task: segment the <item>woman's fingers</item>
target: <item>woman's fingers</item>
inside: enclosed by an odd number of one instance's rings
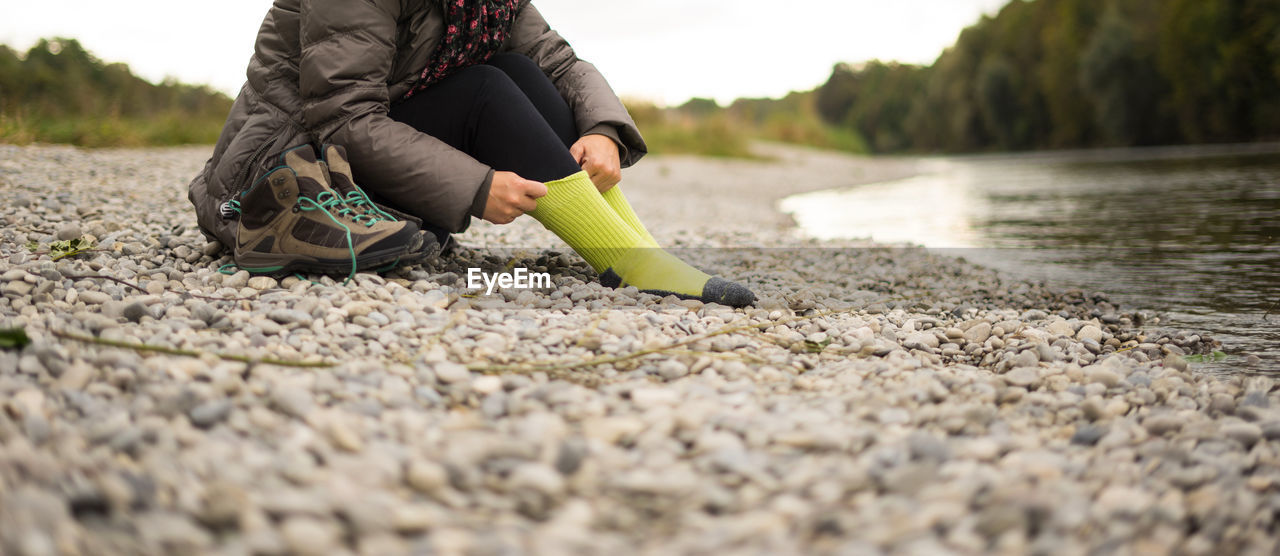
[[[546,194],[547,190],[545,185],[539,182],[525,179],[512,172],[499,171],[494,173],[490,187],[489,196],[484,211],[483,218],[496,224],[508,224],[526,212],[536,209],[536,199]]]
[[[531,180],[526,180],[527,184],[526,194],[533,198],[540,198],[548,194],[548,189],[544,183]]]
[[[612,166],[607,163],[595,164],[589,160],[588,164],[584,166],[584,170],[587,171],[591,180],[602,193],[620,182],[621,178],[620,167]]]

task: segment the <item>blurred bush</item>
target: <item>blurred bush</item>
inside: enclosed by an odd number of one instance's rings
[[[232,99],[207,87],[182,84],[170,79],[155,85],[135,76],[125,64],[105,64],[91,54],[75,39],[56,38],[41,40],[22,56],[9,47],[0,45],[0,141],[21,144],[35,142],[67,143],[90,147],[167,145],[215,142],[230,108]]]
[[[720,107],[714,100],[695,98],[676,108],[663,108],[644,101],[624,101],[652,152],[662,154],[688,154],[719,157],[758,158],[749,148],[752,141],[768,141],[797,144],[853,152],[865,152],[865,145],[855,132],[823,123],[813,108],[812,93],[794,93],[783,99],[739,99],[728,107]]]

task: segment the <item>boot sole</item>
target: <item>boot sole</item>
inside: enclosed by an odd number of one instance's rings
[[[234,258],[238,267],[252,274],[271,275],[299,272],[307,272],[323,274],[346,274],[351,272],[352,259],[348,258],[338,259],[323,259],[298,255],[247,252],[249,253],[236,253]],[[356,270],[372,270],[398,262],[411,255],[402,247],[380,251],[364,253],[356,257]]]

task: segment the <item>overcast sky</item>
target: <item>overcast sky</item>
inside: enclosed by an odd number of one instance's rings
[[[876,59],[929,64],[956,39],[959,32],[986,14],[994,14],[1007,0],[649,0],[641,3],[612,0],[535,0],[535,5],[583,58],[597,65],[621,95],[676,105],[693,96],[711,97],[725,103],[739,97],[777,97],[793,90],[807,90],[825,81],[834,63]],[[79,0],[46,0],[22,2],[8,1],[0,25],[0,42],[24,51],[40,37],[63,36],[75,37],[105,62],[127,62],[137,74],[154,82],[171,75],[185,82],[207,83],[232,95],[241,86],[256,32],[270,0],[223,0],[216,2],[129,0],[110,2]]]

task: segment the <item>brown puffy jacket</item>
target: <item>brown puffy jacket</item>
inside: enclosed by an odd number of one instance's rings
[[[234,245],[235,221],[222,215],[219,208],[267,172],[277,154],[295,145],[333,143],[345,146],[358,182],[396,206],[438,228],[459,232],[467,227],[473,202],[492,170],[468,155],[388,117],[389,108],[415,84],[442,35],[443,0],[276,0],[262,23],[247,73],[248,80],[238,95],[210,160],[189,186],[189,198],[195,206],[200,227],[226,245]],[[596,67],[577,58],[570,46],[546,24],[539,12],[526,0],[520,3],[512,32],[501,50],[529,56],[550,78],[573,111],[578,129],[606,133],[622,144],[623,166],[629,166],[646,153],[646,147],[632,119]]]

